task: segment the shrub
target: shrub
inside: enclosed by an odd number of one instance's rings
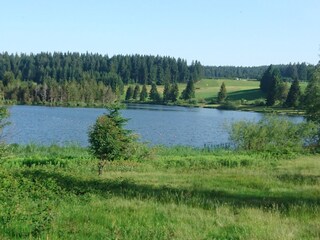
[[[257,122],[243,121],[237,122],[232,125],[230,131],[230,139],[234,142],[238,149],[245,150],[282,152],[281,153],[290,151],[297,152],[301,151],[306,147],[314,145],[318,140],[317,133],[319,128],[313,123],[309,122],[295,123],[284,117],[265,117]]]
[[[257,99],[254,101],[254,105],[257,106],[266,106],[266,104],[265,99]]]

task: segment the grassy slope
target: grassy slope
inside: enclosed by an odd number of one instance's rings
[[[16,148],[14,157],[0,166],[1,181],[0,186],[0,239],[27,239],[34,237],[53,239],[320,239],[320,168],[319,155],[299,156],[286,159],[264,154],[235,153],[223,151],[207,152],[188,148],[154,149],[150,157],[145,160],[114,162],[109,165],[102,177],[98,177],[96,171],[96,160],[92,159],[84,149],[74,147],[62,148],[56,147],[42,148],[34,147]]]

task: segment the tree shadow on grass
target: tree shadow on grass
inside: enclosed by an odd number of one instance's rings
[[[128,199],[152,200],[164,203],[171,203],[182,204],[209,209],[221,204],[227,204],[236,207],[254,207],[266,209],[271,209],[276,208],[285,213],[291,205],[320,205],[320,197],[311,197],[295,194],[284,193],[279,196],[270,196],[266,193],[259,192],[255,193],[247,193],[220,191],[214,189],[210,190],[187,189],[164,186],[157,187],[146,184],[137,184],[127,179],[115,179],[111,180],[95,179],[82,179],[59,173],[55,173],[38,170],[27,170],[22,173],[24,177],[41,182],[49,179],[55,182],[63,191],[77,195],[81,195],[89,193],[107,197],[113,196],[122,197]]]
[[[249,90],[245,90],[237,91],[229,93],[228,94],[228,99],[234,101],[235,101],[239,100],[244,99],[249,101],[262,98],[265,98],[265,94],[259,89],[251,89]]]

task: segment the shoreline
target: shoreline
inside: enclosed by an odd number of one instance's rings
[[[219,104],[196,104],[180,103],[176,104],[172,103],[165,103],[145,102],[121,101],[121,104],[128,105],[128,104],[147,105],[155,105],[173,107],[201,108],[213,109],[229,111],[255,112],[259,113],[283,115],[292,116],[300,116],[305,117],[305,111],[299,109],[295,109],[283,108],[278,106],[272,107],[262,106],[246,105],[242,105],[234,107],[230,107]],[[106,108],[107,104],[82,104],[78,103],[72,104],[22,104],[17,103],[13,104],[4,104],[3,106],[9,107],[12,106],[33,106],[54,107],[77,108]]]

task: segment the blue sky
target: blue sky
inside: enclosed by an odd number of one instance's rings
[[[0,0],[0,52],[19,53],[31,53],[61,51],[91,52],[111,55],[118,54],[148,54],[186,58],[190,64],[192,60],[198,60],[204,65],[225,65],[252,66],[296,62],[305,62],[315,64],[319,61],[320,45],[320,0],[314,0],[140,0],[41,0]]]

